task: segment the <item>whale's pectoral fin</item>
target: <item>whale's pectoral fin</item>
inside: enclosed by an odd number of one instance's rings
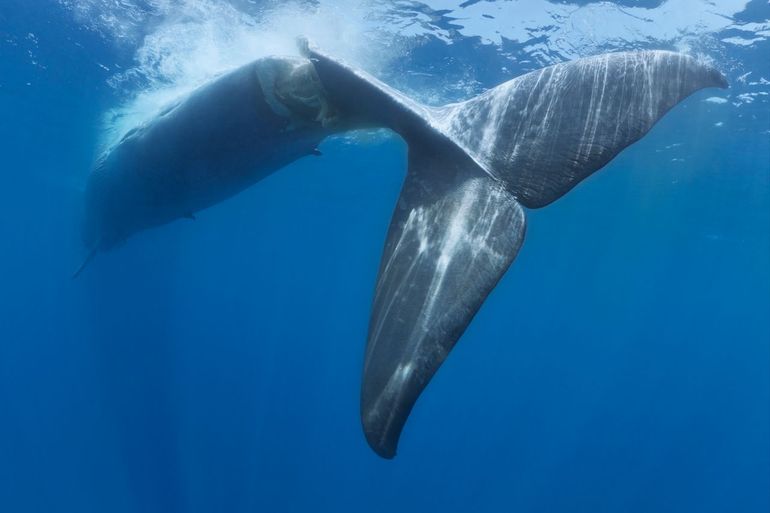
[[[71,276],[72,279],[76,279],[84,270],[87,267],[97,254],[98,250],[97,248],[92,248],[94,249],[90,250],[86,257],[80,265],[74,272]]]
[[[368,442],[379,455],[388,458],[393,457],[402,428],[417,398],[442,363],[485,299],[514,259],[522,242],[525,229],[525,217],[521,207],[508,191],[469,161],[448,158],[416,144],[409,148],[409,170],[391,222],[381,264],[370,323],[361,397],[362,422]]]

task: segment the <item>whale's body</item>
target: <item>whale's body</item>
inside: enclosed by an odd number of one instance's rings
[[[315,153],[318,142],[332,133],[359,127],[386,127],[400,134],[409,146],[407,176],[388,231],[373,302],[361,393],[361,419],[368,443],[381,457],[393,458],[401,431],[414,403],[519,251],[525,233],[524,207],[537,208],[553,202],[646,133],[662,115],[693,92],[706,87],[727,87],[722,74],[686,55],[661,51],[610,54],[559,64],[518,77],[465,102],[434,108],[423,106],[364,73],[306,46],[303,59],[263,58],[213,80],[142,127],[132,131],[99,160],[88,182],[85,242],[92,251],[109,249],[135,232],[189,215],[223,200],[297,159]]]
[[[322,139],[333,132],[323,126],[328,112],[310,62],[304,59],[266,58],[251,63],[226,74],[196,90],[181,101],[167,107],[150,122],[127,133],[119,143],[101,157],[90,176],[86,194],[87,210],[85,241],[90,248],[108,249],[137,231],[189,216],[229,197],[297,159],[311,154]]]

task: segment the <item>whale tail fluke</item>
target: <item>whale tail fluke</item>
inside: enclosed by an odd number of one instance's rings
[[[664,114],[692,93],[707,87],[727,88],[727,82],[720,72],[687,55],[665,51],[611,53],[555,65],[510,80],[470,100],[438,109],[434,115],[437,125],[489,172],[504,182],[524,206],[531,208],[542,207],[561,197],[581,181],[604,166],[625,148],[643,137]]]
[[[721,73],[685,55],[659,51],[610,54],[556,65],[516,78],[466,102],[435,108],[423,106],[365,73],[352,68],[305,44],[301,50],[311,60],[329,99],[351,126],[385,126],[399,133],[408,142],[409,168],[386,238],[371,315],[361,391],[361,417],[367,441],[380,456],[393,458],[402,428],[417,399],[518,252],[525,233],[524,207],[537,208],[556,200],[650,130],[654,123],[680,101],[702,87],[727,87]]]
[[[449,353],[487,296],[514,259],[523,240],[525,228],[524,212],[518,203],[504,187],[474,166],[444,158],[438,153],[410,145],[408,171],[389,229],[380,267],[370,322],[361,395],[361,416],[365,434],[370,445],[378,454],[386,458],[393,457],[401,430],[417,398]]]

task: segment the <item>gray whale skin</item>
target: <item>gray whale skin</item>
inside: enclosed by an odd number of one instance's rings
[[[421,105],[375,79],[301,42],[303,58],[263,58],[216,78],[130,133],[97,161],[87,183],[84,240],[90,255],[109,249],[138,231],[185,217],[225,199],[297,159],[314,154],[320,141],[332,133],[363,127],[385,127],[399,134],[408,143],[408,171],[386,238],[375,291],[364,363],[360,408],[363,429],[369,445],[383,458],[393,458],[401,431],[417,399],[518,252],[525,233],[525,207],[538,208],[553,202],[648,132],[666,112],[695,91],[708,87],[728,87],[725,78],[716,70],[682,54],[660,51],[606,54],[551,66],[513,79],[467,101],[436,108]]]

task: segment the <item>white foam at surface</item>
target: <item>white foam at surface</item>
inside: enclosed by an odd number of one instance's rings
[[[580,5],[540,0],[481,1],[461,8],[462,0],[426,0],[419,2],[364,0],[303,0],[252,2],[245,0],[233,4],[225,0],[59,0],[81,24],[120,44],[135,50],[135,66],[123,72],[108,62],[100,64],[114,71],[109,83],[131,100],[107,115],[105,145],[119,138],[126,131],[154,115],[164,105],[216,75],[264,55],[296,54],[295,37],[305,35],[326,51],[376,75],[405,53],[406,46],[429,36],[451,45],[460,37],[478,37],[482,43],[500,46],[503,38],[525,45],[524,52],[538,62],[534,67],[608,51],[633,48],[671,48],[695,54],[704,59],[721,59],[724,47],[750,48],[770,37],[770,22],[737,22],[735,16],[747,7],[749,0],[668,0],[655,8],[625,7],[606,1]],[[441,95],[447,86],[438,75],[433,91],[418,92],[423,101]],[[477,89],[472,72],[466,81]],[[728,65],[721,60],[716,66],[725,71]],[[443,98],[434,98],[430,103],[444,104]],[[739,103],[751,101],[740,97]]]
[[[338,0],[313,5],[297,1],[282,2],[247,13],[222,0],[148,0],[149,8],[140,8],[134,0],[59,0],[84,24],[119,43],[136,45],[135,66],[110,78],[110,84],[118,89],[125,89],[132,99],[106,115],[102,150],[121,138],[127,131],[151,118],[167,104],[217,75],[261,57],[272,55],[298,55],[297,37],[306,36],[326,50],[352,63],[365,63],[368,70],[375,71],[398,53],[396,41],[386,45],[374,43],[380,27],[371,14],[377,11],[375,0]]]
[[[734,37],[722,38],[721,41],[731,44],[739,46],[751,46],[758,42],[764,41],[767,38],[763,37],[750,38]]]

